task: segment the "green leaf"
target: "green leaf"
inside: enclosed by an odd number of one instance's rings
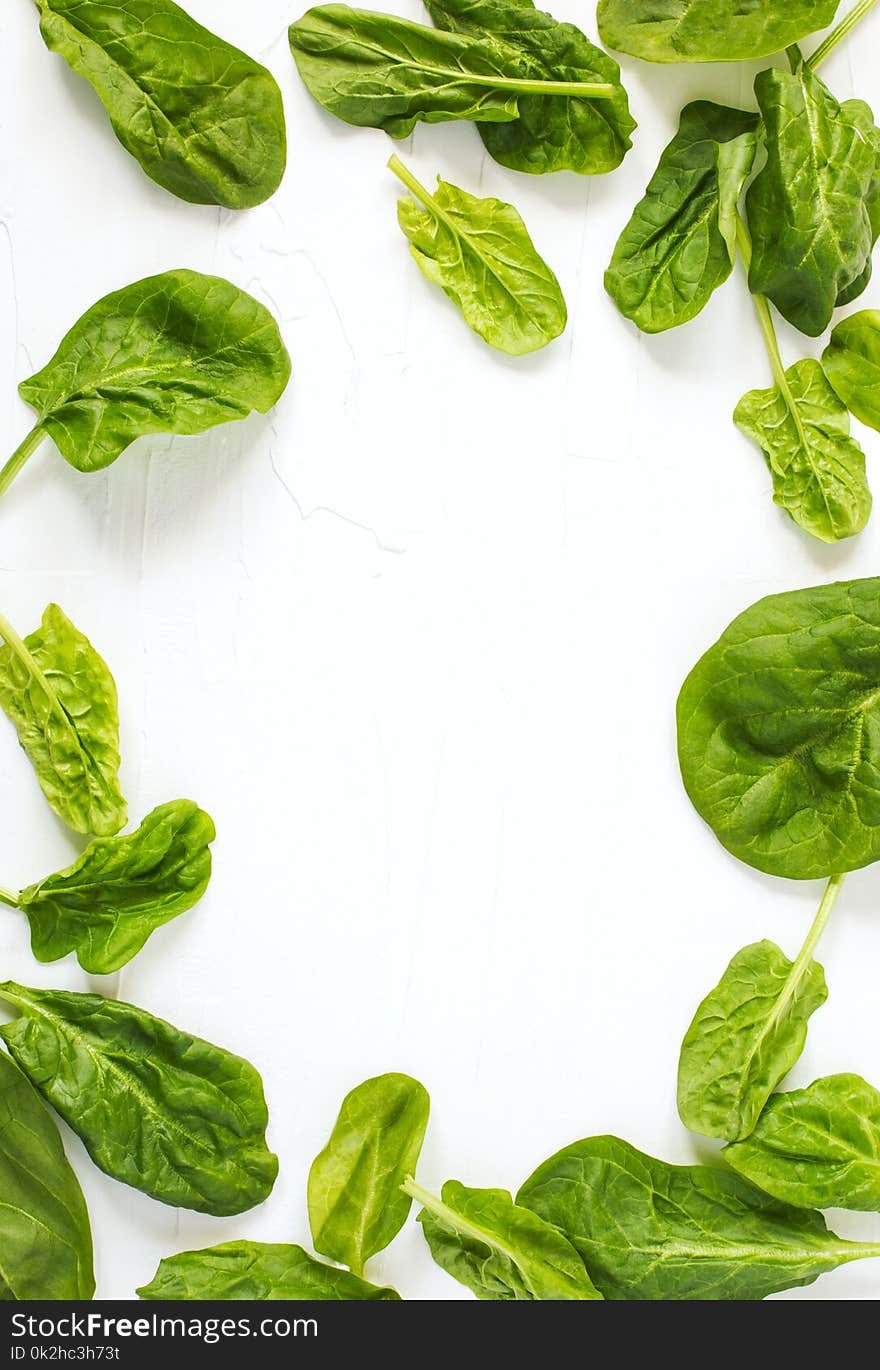
[[[826,543],[856,535],[866,526],[873,500],[867,483],[863,450],[851,435],[849,414],[830,385],[821,365],[811,358],[797,362],[784,373],[784,384],[746,393],[733,413],[736,425],[762,448],[773,479],[773,499],[802,529]]]
[[[26,888],[18,897],[18,906],[30,921],[32,953],[42,962],[54,961],[75,951],[80,965],[90,974],[108,974],[130,961],[156,929],[192,907],[205,893],[211,874],[210,845],[216,834],[211,818],[190,800],[177,800],[153,809],[134,834],[93,841],[73,865]]]
[[[389,1244],[404,1224],[412,1202],[400,1189],[406,1177],[415,1171],[427,1125],[430,1105],[428,1094],[420,1083],[405,1075],[391,1073],[366,1080],[345,1097],[328,1143],[312,1163],[308,1181],[308,1210],[315,1250],[349,1267],[356,1274],[361,1274],[366,1260]]]
[[[0,1052],[0,1300],[50,1300],[91,1299],[95,1288],[89,1215],[78,1181],[66,1158],[57,1126],[32,1086],[8,1056]]]
[[[601,40],[610,47],[649,61],[665,63],[690,62],[733,62],[769,56],[830,25],[841,0],[741,0],[599,0],[598,21]]]
[[[682,110],[678,132],[665,149],[646,192],[620,238],[605,277],[605,286],[623,314],[646,333],[657,333],[688,322],[701,312],[715,290],[730,276],[736,256],[736,206],[756,154],[758,118],[754,115],[700,100]]]
[[[863,101],[849,100],[841,105],[808,66],[802,63],[795,74],[770,67],[756,77],[755,89],[764,124],[767,161],[749,189],[746,203],[754,250],[749,279],[752,292],[769,297],[788,321],[812,337],[820,335],[828,325],[840,297],[865,273],[875,238],[869,201],[876,188],[878,144],[872,111]]]
[[[54,440],[64,458],[79,471],[90,472],[110,465],[136,438],[155,433],[198,434],[218,424],[246,417],[253,409],[266,413],[282,395],[290,375],[290,361],[274,320],[262,305],[228,281],[183,269],[144,279],[100,299],[70,330],[47,366],[19,386],[21,397],[38,412],[40,428]]]
[[[684,1039],[678,1069],[678,1111],[685,1126],[702,1135],[732,1141],[750,1135],[769,1096],[800,1057],[806,1039],[808,1018],[828,998],[823,968],[812,959],[796,965],[773,943],[766,940],[745,947],[732,959],[720,981],[700,1005]]]
[[[608,83],[612,92],[610,98],[598,100],[537,93],[525,94],[518,99],[517,118],[502,124],[479,124],[479,133],[490,155],[502,165],[533,175],[568,169],[586,175],[608,173],[618,167],[632,144],[631,135],[635,127],[617,63],[594,44],[574,25],[557,21],[550,14],[536,9],[531,0],[426,0],[426,7],[438,28],[483,40],[503,43],[511,53],[511,69],[526,71],[537,80]]]
[[[730,852],[764,872],[796,879],[814,879],[868,865],[880,857],[880,579],[870,578],[774,595],[763,599],[740,615],[694,668],[684,684],[678,702],[678,752],[684,784],[695,807]]]
[[[461,310],[468,325],[493,347],[515,357],[544,347],[564,330],[567,318],[565,302],[555,275],[536,251],[518,211],[510,204],[493,198],[479,199],[438,177],[438,187],[432,196],[395,156],[388,164],[413,195],[398,201],[398,222],[410,242],[412,255],[426,277],[442,288]]]
[[[0,985],[0,998],[19,1010],[21,1016],[0,1028],[9,1051],[36,1087],[80,1137],[96,1165],[114,1178],[166,1203],[220,1216],[242,1212],[265,1200],[274,1185],[279,1162],[266,1146],[267,1113],[260,1076],[245,1059],[184,1032],[135,1006],[91,994],[30,989],[10,981]]]
[[[739,1174],[779,1200],[803,1207],[840,1208],[880,1212],[880,1093],[857,1074],[839,1074],[818,1079],[807,1088],[773,1096],[748,1139],[724,1148],[724,1157]]]
[[[842,402],[861,422],[880,432],[880,311],[865,310],[841,321],[832,332],[831,339],[822,357],[822,363],[827,379]]]
[[[381,128],[397,139],[409,136],[418,121],[434,122],[457,119],[478,121],[489,152],[506,166],[537,173],[567,168],[589,174],[612,170],[623,159],[633,126],[616,64],[569,25],[561,25],[526,4],[496,2],[476,7],[478,23],[455,33],[449,7],[431,9],[443,31],[376,12],[332,4],[311,9],[289,29],[290,45],[301,77],[314,99],[337,117],[353,125]],[[509,127],[502,135],[496,127],[502,123]]]
[[[72,829],[85,834],[111,835],[126,822],[126,804],[119,787],[119,725],[116,687],[106,663],[56,604],[50,604],[44,612],[41,626],[22,641],[8,623],[0,618],[0,636],[6,645],[0,646],[0,706],[14,724],[22,747],[31,762],[38,781],[51,807]]]
[[[109,7],[105,0],[36,0],[42,35],[48,47],[91,83],[104,105],[118,139],[154,181],[186,201],[243,209],[263,202],[278,188],[286,165],[286,139],[282,97],[271,72],[199,24],[171,0],[117,0]]]
[[[297,1245],[269,1244],[239,1239],[202,1250],[186,1251],[162,1260],[152,1281],[136,1291],[143,1300],[268,1300],[345,1301],[362,1300],[399,1301],[400,1297],[394,1289],[377,1287],[345,1271],[317,1261]]]
[[[820,1213],[780,1204],[728,1171],[701,1166],[673,1166],[644,1154],[618,1138],[605,1136],[578,1141],[550,1158],[527,1180],[516,1199],[563,1232],[581,1255],[596,1286],[611,1300],[758,1300],[781,1290],[812,1283],[819,1275],[849,1261],[880,1254],[880,1243],[850,1243],[829,1232]]]
[[[442,1185],[442,1202],[411,1182],[406,1190],[425,1206],[418,1217],[435,1262],[482,1300],[594,1300],[602,1297],[591,1282],[580,1256],[562,1234],[527,1209],[515,1205],[508,1191],[497,1189],[470,1189],[453,1180]]]

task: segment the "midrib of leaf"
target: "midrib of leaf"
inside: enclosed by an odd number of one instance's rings
[[[642,300],[642,307],[652,301],[656,292],[671,269],[671,262],[683,255],[694,235],[712,218],[715,208],[713,200],[710,196],[703,211],[688,225],[686,236],[682,238],[676,238],[658,265],[652,270],[649,288]],[[660,230],[651,236],[655,238],[659,235]],[[700,194],[699,186],[694,194]]]
[[[408,1176],[401,1187],[405,1193],[418,1202],[442,1223],[450,1227],[460,1235],[471,1237],[507,1259],[520,1270],[520,1262],[514,1249],[505,1244],[496,1234],[487,1231],[459,1214]]]

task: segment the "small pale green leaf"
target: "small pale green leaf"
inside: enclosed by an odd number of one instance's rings
[[[835,327],[821,361],[828,380],[844,405],[862,422],[880,432],[880,311],[864,310],[845,319]]]
[[[78,1181],[68,1162],[56,1124],[26,1077],[5,1053],[0,1053],[0,1300],[88,1300],[94,1293],[92,1242],[88,1213]]]
[[[216,834],[211,818],[190,800],[177,800],[158,807],[147,816],[134,834],[94,840],[73,865],[21,891],[17,904],[29,920],[33,954],[42,962],[54,961],[74,951],[81,966],[92,975],[112,973],[132,958],[155,930],[193,906],[206,891],[211,871],[210,845]]]
[[[762,448],[773,479],[773,499],[804,531],[827,543],[856,535],[866,526],[873,500],[866,480],[864,452],[851,434],[848,410],[829,383],[820,362],[810,359],[797,362],[785,372],[786,386],[748,392],[738,404],[733,418],[739,428]]]
[[[775,1095],[764,1109],[751,1136],[724,1149],[724,1157],[739,1174],[779,1200],[804,1207],[837,1208],[880,1212],[880,1092],[856,1074],[839,1074],[818,1079],[805,1089]]]
[[[316,1250],[361,1274],[366,1260],[389,1244],[406,1220],[412,1200],[400,1190],[404,1179],[415,1171],[427,1125],[430,1107],[428,1094],[420,1083],[405,1075],[391,1073],[366,1080],[345,1097],[328,1143],[312,1164],[308,1181],[308,1204],[310,1225]]]
[[[623,314],[643,331],[652,334],[683,324],[700,314],[714,291],[730,276],[736,256],[736,206],[756,153],[758,116],[699,100],[682,111],[678,132],[665,149],[644,196],[619,239],[605,277],[605,286]]]
[[[109,1175],[167,1204],[221,1216],[242,1212],[269,1197],[279,1166],[266,1144],[267,1112],[260,1075],[246,1060],[185,1032],[133,1005],[91,994],[31,989],[7,981],[0,986],[0,998],[21,1012],[19,1017],[0,1028],[0,1034],[24,1073],[82,1140],[95,1164]]]
[[[596,1300],[602,1297],[591,1281],[580,1256],[565,1237],[531,1211],[515,1205],[508,1191],[497,1189],[470,1189],[455,1181],[447,1181],[441,1189],[442,1202],[421,1190],[415,1195],[425,1206],[418,1217],[435,1262],[482,1300]]]
[[[51,807],[71,827],[82,834],[115,834],[126,821],[126,804],[119,787],[119,724],[116,686],[106,663],[56,604],[50,604],[44,612],[41,626],[22,641],[5,621],[0,621],[0,635],[6,644],[0,647],[0,705],[15,726],[21,746],[31,761],[38,781]]]
[[[175,1301],[186,1300],[399,1301],[400,1296],[393,1289],[374,1286],[344,1270],[317,1261],[297,1245],[272,1244],[239,1239],[202,1250],[186,1251],[162,1260],[152,1281],[136,1291],[142,1299]]]
[[[769,1096],[800,1057],[806,1039],[808,1018],[828,998],[823,968],[813,960],[798,969],[775,944],[767,940],[745,947],[732,959],[719,983],[701,1003],[682,1043],[678,1074],[678,1110],[683,1123],[695,1133],[732,1141],[750,1135]]]
[[[562,1231],[581,1255],[594,1282],[608,1300],[759,1300],[779,1291],[812,1283],[819,1275],[850,1261],[880,1254],[880,1243],[847,1243],[828,1230],[820,1213],[783,1204],[759,1191],[731,1171],[701,1166],[677,1166],[652,1158],[619,1139],[606,1136],[577,1141],[543,1163],[521,1188],[516,1200]]]
[[[610,47],[649,61],[664,63],[693,62],[734,62],[770,56],[831,24],[841,0],[599,0],[598,21],[601,40]]]

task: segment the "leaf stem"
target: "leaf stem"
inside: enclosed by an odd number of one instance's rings
[[[806,59],[806,64],[814,73],[845,37],[866,17],[876,4],[878,0],[858,0],[858,2],[831,32],[811,56]]]
[[[412,1177],[407,1176],[400,1188],[439,1220],[448,1224],[455,1231],[474,1239],[516,1262],[516,1254],[511,1248],[500,1240],[496,1234],[488,1233],[456,1212],[427,1190],[420,1186]]]
[[[395,153],[388,160],[387,166],[419,201],[427,207],[433,207],[433,198],[430,193],[417,179]]]
[[[16,909],[19,909],[19,896],[0,886],[0,903],[4,904]]]
[[[598,83],[530,80],[526,78],[504,77],[494,77],[482,73],[467,79],[466,84],[477,84],[491,89],[508,90],[519,93],[547,96],[555,95],[587,99],[613,99],[616,92],[615,85],[608,83]]]
[[[0,497],[4,494],[46,435],[42,425],[38,423],[28,434],[0,471]]]
[[[15,657],[22,663],[29,674],[41,687],[46,695],[53,709],[57,709],[63,715],[62,707],[46,677],[24,642],[6,618],[0,613],[0,637],[7,645]]]
[[[829,878],[816,915],[801,949],[795,961],[789,978],[796,983],[810,961],[826,927],[845,879],[845,874],[838,874]]]

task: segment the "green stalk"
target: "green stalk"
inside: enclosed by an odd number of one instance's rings
[[[525,78],[488,76],[482,73],[463,79],[460,73],[450,73],[466,84],[477,84],[491,89],[508,90],[517,93],[543,95],[556,95],[587,99],[613,99],[616,92],[615,86],[609,83],[597,83],[531,80]]]
[[[845,878],[845,874],[838,874],[829,879],[816,915],[801,949],[795,961],[789,977],[790,982],[796,984],[810,961],[830,918]]]
[[[4,904],[15,909],[19,909],[19,896],[0,886],[0,903]]]
[[[28,434],[23,441],[0,471],[0,497],[5,493],[27,461],[46,436],[41,424],[37,424]]]
[[[435,208],[433,198],[429,191],[422,185],[396,154],[392,154],[387,164],[388,167],[408,189],[414,197],[427,207],[433,209]]]
[[[407,1176],[401,1186],[402,1190],[433,1215],[459,1233],[468,1236],[498,1252],[515,1263],[516,1255],[512,1250],[499,1240],[496,1234],[490,1234],[451,1209],[439,1199],[421,1186],[411,1177]]]
[[[843,39],[847,37],[853,30],[870,12],[878,0],[858,0],[857,4],[840,22],[825,39],[813,54],[806,60],[806,64],[814,73],[819,67],[828,57]]]
[[[15,656],[24,666],[28,673],[42,688],[53,708],[63,713],[60,703],[43,672],[23,641],[6,618],[0,613],[0,637],[7,645]]]

